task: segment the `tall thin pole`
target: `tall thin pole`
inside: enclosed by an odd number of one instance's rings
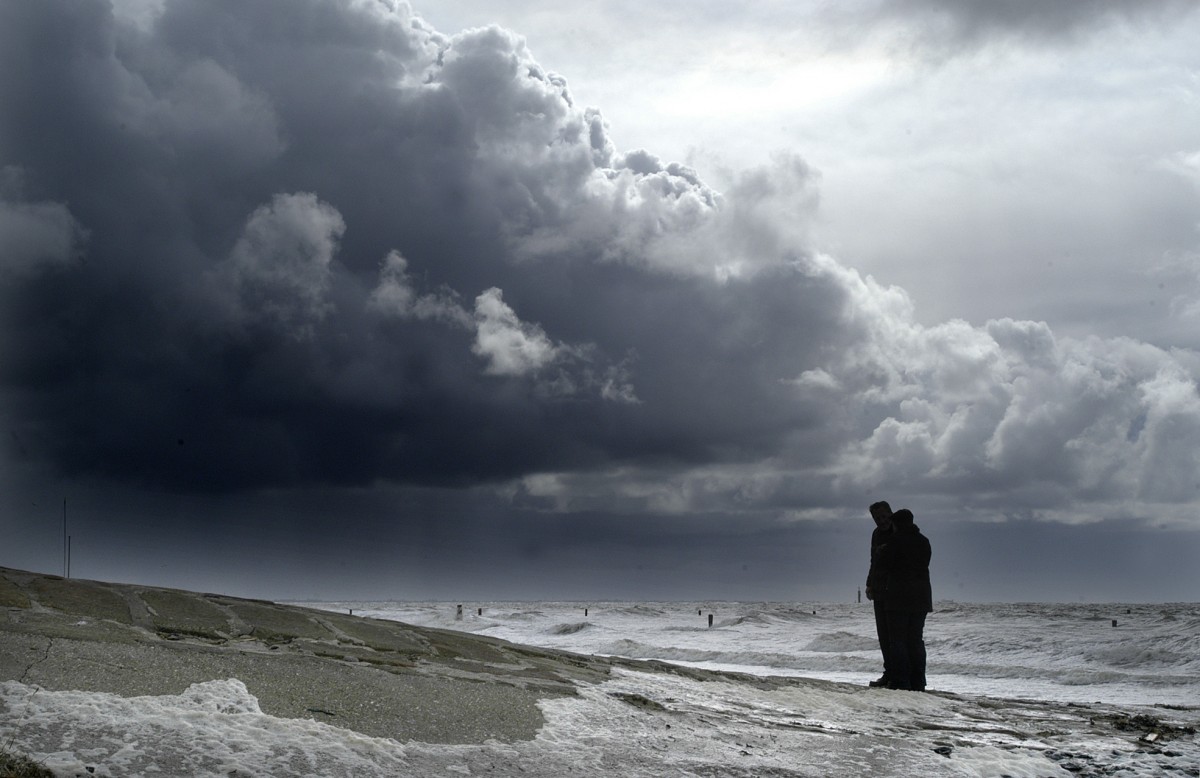
[[[69,542],[67,532],[67,502],[64,497],[63,504],[63,551],[64,577],[69,577]]]

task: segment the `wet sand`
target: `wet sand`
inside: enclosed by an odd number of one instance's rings
[[[222,595],[73,579],[0,568],[0,679],[51,692],[103,692],[128,697],[183,695],[194,684],[238,678],[272,720],[308,719],[395,743],[378,758],[408,774],[638,775],[715,774],[736,776],[977,775],[1196,775],[1200,752],[1194,738],[1196,709],[1146,711],[1099,704],[1085,705],[884,691],[804,678],[769,678],[691,669],[660,662],[600,657],[526,647],[493,638]],[[107,764],[208,765],[185,736],[177,745],[127,743],[121,733],[43,695],[22,737],[25,750],[49,761],[98,760]],[[241,742],[225,756],[251,759],[251,774],[306,774],[295,770],[271,770],[252,760],[295,751],[276,731],[274,745],[256,751]],[[371,775],[397,774],[393,767],[379,767]]]
[[[533,739],[544,720],[537,701],[546,697],[576,694],[576,684],[606,678],[612,663],[601,659],[527,648],[490,638],[222,595],[71,579],[0,568],[0,680],[16,680],[48,689],[105,692],[126,696],[181,694],[190,684],[233,677],[242,680],[266,713],[285,718],[310,718],[373,736],[445,744]]]

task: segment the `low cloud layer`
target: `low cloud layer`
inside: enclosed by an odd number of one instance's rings
[[[879,7],[879,12],[886,17],[912,23],[916,39],[924,45],[950,49],[972,47],[1000,40],[1020,40],[1038,43],[1054,43],[1071,39],[1110,25],[1162,24],[1194,10],[1194,6],[1184,0],[1151,0],[1137,3],[1124,0],[1065,0],[1053,3],[1044,3],[1030,0],[996,3],[985,0],[886,0]]]
[[[378,2],[172,2],[136,23],[91,0],[49,0],[0,7],[0,318],[0,403],[15,457],[63,474],[183,493],[391,483],[486,488],[523,509],[655,514],[717,511],[766,521],[834,517],[883,493],[978,518],[1149,519],[1195,525],[1200,419],[1196,355],[1128,339],[1066,338],[1031,320],[921,325],[904,290],[862,274],[812,244],[809,227],[819,204],[819,176],[795,154],[738,174],[719,192],[690,169],[644,150],[616,148],[601,112],[575,103],[565,79],[540,66],[517,35],[494,26],[443,36],[402,4]]]

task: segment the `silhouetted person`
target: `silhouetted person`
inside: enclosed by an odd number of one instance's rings
[[[883,676],[877,680],[870,682],[870,686],[886,686],[889,680],[889,667],[888,654],[890,649],[889,644],[886,611],[884,605],[884,594],[885,582],[881,566],[877,565],[878,553],[891,536],[892,528],[891,520],[892,511],[887,501],[879,501],[869,506],[869,511],[876,525],[871,538],[871,561],[865,588],[866,597],[873,602],[875,622],[884,666]]]
[[[932,611],[932,597],[929,571],[931,545],[915,524],[912,512],[903,508],[891,516],[893,532],[880,552],[877,564],[881,567],[885,583],[884,595],[889,646],[887,657],[889,668],[888,688],[924,691],[926,683],[926,651],[923,639],[923,630],[927,614]]]

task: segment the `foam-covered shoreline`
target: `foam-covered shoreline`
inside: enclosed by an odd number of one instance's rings
[[[1200,757],[1194,734],[1200,711],[1134,708],[887,691],[807,678],[766,678],[526,647],[490,637],[213,594],[75,580],[0,568],[0,738],[67,775],[276,775],[565,775],[882,776],[1026,776],[1198,774]]]
[[[123,696],[179,694],[192,683],[238,677],[270,715],[321,720],[371,736],[437,743],[508,741],[532,738],[544,722],[537,702],[544,697],[574,694],[576,681],[605,675],[606,662],[520,647],[499,640],[260,601],[150,587],[77,580],[0,568],[0,602],[7,614],[0,622],[0,680],[16,680],[54,690],[108,692]]]

